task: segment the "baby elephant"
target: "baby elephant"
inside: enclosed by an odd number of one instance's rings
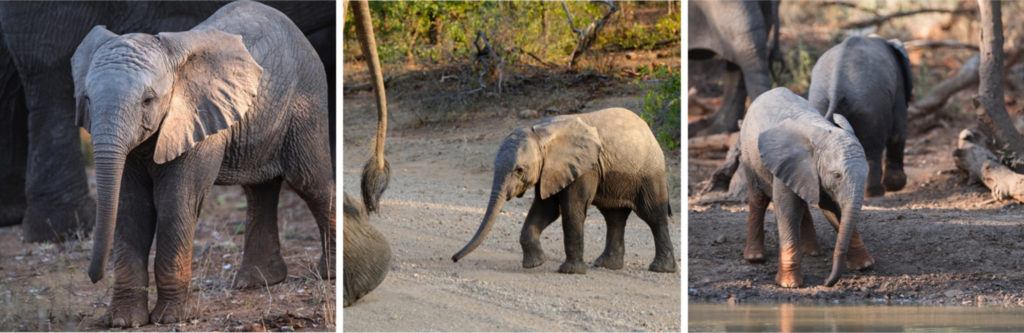
[[[886,41],[878,38],[853,36],[848,38],[822,55],[813,68],[808,100],[829,120],[832,114],[841,114],[850,121],[865,152],[869,167],[866,196],[881,196],[887,191],[898,191],[906,185],[906,176],[903,169],[903,156],[907,133],[907,108],[912,96],[912,79],[910,63],[902,44],[897,40]],[[883,150],[885,154],[885,164],[883,173],[882,160]]]
[[[287,182],[306,202],[318,224],[322,247],[318,273],[325,279],[332,275],[335,232],[334,184],[328,134],[328,97],[326,75],[316,53],[302,33],[284,14],[262,4],[245,1],[228,4],[191,30],[184,32],[116,35],[102,26],[94,27],[78,47],[72,59],[77,124],[91,132],[95,152],[98,204],[90,276],[94,283],[103,278],[108,255],[113,246],[115,281],[109,312],[112,327],[178,322],[187,318],[186,303],[190,289],[194,233],[203,201],[213,185],[243,185],[249,208],[243,259],[234,281],[235,287],[254,287],[278,283],[288,276],[280,248],[277,221],[278,196],[283,182]],[[148,313],[148,258],[155,237],[157,243],[154,264],[157,298],[154,309]]]
[[[451,259],[457,261],[478,247],[488,233],[506,201],[522,196],[532,186],[535,190],[534,199],[522,230],[520,241],[523,251],[523,268],[532,268],[541,265],[545,260],[539,237],[543,230],[561,216],[563,229],[566,259],[558,272],[585,274],[587,269],[583,261],[584,245],[583,234],[587,208],[592,204],[600,210],[607,223],[606,245],[603,253],[593,265],[617,270],[623,267],[625,223],[630,213],[634,212],[649,225],[654,235],[656,255],[648,269],[658,272],[673,272],[677,270],[669,226],[671,213],[663,152],[647,124],[629,109],[613,108],[583,114],[552,117],[528,128],[518,128],[505,138],[497,154],[489,203],[480,227],[470,242]]]
[[[805,100],[785,88],[776,88],[762,95],[753,102],[741,127],[739,142],[741,151],[740,164],[748,173],[748,232],[744,257],[747,261],[758,262],[764,261],[764,214],[770,202],[774,202],[779,230],[779,267],[776,280],[782,287],[795,288],[803,284],[800,269],[802,252],[817,250],[809,205],[817,205],[829,221],[838,231],[833,257],[833,268],[824,285],[831,286],[836,283],[842,271],[843,261],[852,269],[861,269],[871,266],[873,262],[854,226],[860,215],[865,180],[868,172],[864,152],[851,126],[842,115],[835,115],[834,123],[826,120]]]

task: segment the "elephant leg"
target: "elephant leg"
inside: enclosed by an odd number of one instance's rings
[[[281,282],[287,277],[287,268],[281,254],[277,218],[277,209],[282,180],[278,178],[261,184],[244,186],[248,208],[248,221],[245,232],[245,242],[242,263],[235,277],[233,286],[238,289],[268,286]]]
[[[552,198],[557,198],[561,214],[564,235],[565,261],[558,270],[560,273],[575,274],[585,274],[588,266],[583,262],[584,250],[584,225],[587,215],[587,209],[590,205],[596,193],[598,178],[596,172],[591,172],[580,176],[559,193],[555,194]]]
[[[885,154],[885,165],[883,182],[886,190],[894,192],[904,188],[907,180],[904,170],[904,153],[906,138],[906,113],[904,110],[902,117],[897,116],[897,120],[893,131],[890,135],[886,145]]]
[[[801,246],[804,254],[812,256],[817,256],[821,254],[820,248],[817,242],[816,232],[813,223],[813,219],[809,207],[805,207],[803,218],[801,225]]]
[[[627,220],[631,210],[627,208],[619,209],[613,209],[599,208],[606,221],[607,227],[605,248],[602,254],[597,258],[593,264],[594,267],[603,267],[608,269],[617,270],[622,269],[624,265],[624,231]]]
[[[747,96],[747,91],[743,81],[743,73],[735,64],[729,63],[726,66],[726,74],[723,81],[724,93],[722,106],[715,113],[704,118],[698,121],[693,122],[688,125],[688,132],[690,137],[701,135],[707,135],[726,132],[734,132],[738,130],[738,120],[742,118],[744,113]],[[724,179],[725,183],[728,184],[728,179]],[[731,177],[731,173],[727,176]]]
[[[869,170],[866,184],[865,195],[867,197],[874,197],[883,196],[885,193],[885,189],[882,184],[882,157],[881,151],[872,151],[870,152],[866,152]]]
[[[149,273],[148,269],[149,257],[156,227],[156,211],[154,206],[152,183],[143,166],[134,161],[127,161],[122,180],[121,191],[124,195],[120,196],[113,251],[115,278],[112,301],[109,308],[110,326],[118,328],[138,327],[149,323],[148,301]]]
[[[203,201],[214,185],[223,158],[224,144],[216,139],[207,138],[193,150],[163,165],[159,177],[155,181],[154,190],[157,213],[156,238],[156,252],[154,260],[154,273],[157,289],[157,302],[150,314],[150,319],[153,323],[162,324],[174,323],[185,320],[195,314],[186,307],[190,294],[190,285],[192,273],[193,239]]]
[[[4,48],[0,47],[0,190],[0,226],[9,226],[21,223],[26,208],[25,189],[26,162],[28,147],[28,127],[27,112],[24,95],[19,76],[12,60]],[[0,35],[0,46],[3,45],[2,35]]]
[[[71,69],[69,62],[65,61],[53,67],[21,74],[31,80],[24,81],[28,108],[28,153],[26,171],[26,208],[22,223],[23,239],[28,242],[60,242],[70,237],[89,234],[94,223],[96,211],[96,201],[89,193],[81,149],[79,131],[74,125],[74,114],[73,91],[67,76]]]
[[[802,257],[802,250],[800,246],[800,230],[807,204],[787,187],[780,179],[775,179],[772,187],[773,191],[772,197],[775,207],[779,236],[779,267],[776,277],[777,284],[785,288],[799,288],[802,284],[802,274],[800,269]]]
[[[674,254],[674,249],[669,228],[669,215],[667,209],[667,201],[641,205],[642,208],[636,211],[639,217],[647,223],[651,230],[655,241],[655,257],[648,268],[650,271],[667,273],[677,272],[677,266]],[[663,197],[667,198],[667,192]]]
[[[528,213],[523,227],[521,233],[520,241],[523,251],[522,267],[527,268],[532,268],[540,266],[545,260],[545,255],[540,242],[539,238],[544,229],[556,220],[559,216],[559,211],[558,202],[553,198],[541,199],[537,195]]]
[[[748,199],[747,234],[743,256],[746,261],[752,263],[762,263],[765,261],[764,248],[764,220],[766,211],[771,200],[767,195],[757,188],[753,180],[748,180]]]
[[[847,253],[846,263],[848,269],[855,270],[863,270],[869,268],[874,264],[874,260],[867,250],[861,236],[858,231],[854,230],[851,236],[850,243]],[[838,231],[841,219],[841,211],[838,206],[833,203],[822,201],[822,213],[834,228]]]

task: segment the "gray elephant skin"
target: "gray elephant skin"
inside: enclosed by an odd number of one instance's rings
[[[98,200],[90,276],[95,283],[104,277],[107,258],[112,246],[115,275],[113,299],[108,309],[112,327],[129,327],[153,323],[171,323],[187,319],[186,303],[189,293],[194,234],[201,204],[213,185],[243,185],[249,207],[243,258],[233,284],[240,289],[278,283],[287,277],[287,269],[281,255],[276,217],[281,182],[287,182],[306,202],[318,224],[323,252],[318,266],[322,278],[331,277],[335,228],[334,185],[327,121],[328,97],[324,67],[302,32],[283,13],[258,3],[244,1],[228,4],[191,30],[181,32],[116,34],[99,25],[91,30],[76,50],[71,61],[77,124],[92,133],[95,156]],[[157,293],[155,307],[147,314],[148,260],[154,237],[156,241],[154,271]]]
[[[747,96],[752,100],[771,88],[771,63],[781,59],[778,48],[779,26],[778,1],[717,1],[700,0],[687,2],[688,10],[688,60],[707,60],[713,58],[718,58],[726,61],[726,76],[723,82],[725,94],[721,108],[713,115],[689,124],[689,136],[705,135],[726,132],[734,132],[738,130],[737,121],[743,117]]]
[[[0,3],[0,134],[0,187],[6,189],[0,196],[0,225],[21,224],[23,240],[31,242],[53,241],[58,242],[77,235],[87,235],[93,227],[96,201],[89,193],[84,161],[81,157],[79,133],[74,123],[73,81],[70,75],[70,58],[83,37],[96,25],[104,25],[115,33],[141,32],[148,33],[189,30],[228,2],[132,1],[53,1],[39,2],[12,1]],[[334,2],[300,1],[296,2],[267,2],[289,16],[315,45],[328,73],[334,73]],[[333,88],[329,97],[333,102]]]
[[[818,252],[809,206],[817,205],[828,220],[838,231],[834,249],[831,274],[825,279],[824,285],[833,286],[841,275],[844,261],[850,269],[863,269],[871,266],[874,262],[855,228],[856,221],[860,218],[864,186],[868,171],[864,152],[848,121],[841,115],[834,116],[834,123],[828,121],[804,99],[785,88],[777,88],[765,93],[753,102],[740,131],[741,167],[748,171],[748,231],[744,258],[751,262],[764,262],[764,216],[769,203],[774,203],[779,233],[779,269],[775,279],[780,286],[788,288],[801,287],[803,279],[800,269],[803,253]]]
[[[533,186],[535,195],[521,232],[520,243],[523,249],[523,268],[532,268],[541,265],[545,259],[540,240],[542,231],[561,216],[566,258],[558,270],[562,273],[585,274],[588,266],[583,262],[584,246],[583,234],[587,208],[592,204],[600,210],[607,223],[607,237],[604,251],[593,265],[617,270],[623,267],[625,223],[630,213],[634,212],[647,223],[653,232],[656,255],[648,269],[658,272],[673,272],[677,270],[669,226],[671,213],[663,152],[647,124],[629,109],[613,108],[583,114],[552,117],[526,128],[517,128],[503,140],[495,158],[492,188],[486,212],[476,233],[466,246],[451,258],[456,262],[478,247],[492,228],[505,202],[522,195]]]
[[[364,0],[352,1],[353,10],[358,38],[368,65],[370,75],[373,79],[378,111],[378,122],[373,154],[363,170],[361,181],[361,190],[364,201],[360,201],[346,194],[344,199],[343,246],[344,265],[343,269],[344,285],[343,293],[344,307],[350,306],[375,289],[382,283],[389,270],[392,257],[390,246],[386,238],[370,223],[368,213],[380,210],[379,200],[386,189],[390,178],[390,166],[384,157],[387,123],[387,104],[383,77],[376,49],[376,45],[368,2]]]
[[[813,69],[808,99],[812,105],[828,118],[833,114],[840,114],[846,117],[853,126],[866,154],[869,168],[866,193],[868,197],[884,195],[885,191],[898,191],[906,185],[906,177],[903,168],[904,149],[907,135],[907,108],[912,97],[912,70],[905,50],[898,40],[887,41],[879,38],[852,36],[825,52],[818,60]],[[883,169],[883,151],[885,155]]]

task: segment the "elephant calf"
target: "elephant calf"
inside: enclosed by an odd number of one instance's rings
[[[829,120],[832,114],[841,114],[849,120],[865,152],[868,163],[867,196],[881,196],[887,191],[898,191],[906,185],[903,160],[907,131],[907,108],[912,96],[912,77],[910,63],[902,44],[897,40],[887,41],[879,38],[852,36],[823,54],[813,68],[808,98],[811,104]],[[885,163],[883,172],[882,159],[883,150],[885,154]]]
[[[566,259],[558,270],[563,273],[585,274],[587,267],[583,261],[584,246],[583,233],[587,207],[595,205],[605,217],[607,225],[606,248],[593,265],[617,270],[623,267],[625,223],[630,213],[634,212],[649,225],[654,235],[656,254],[648,269],[658,272],[673,272],[677,270],[669,226],[671,213],[663,152],[647,124],[632,111],[620,108],[613,108],[583,114],[553,117],[527,128],[518,128],[505,138],[497,154],[492,188],[486,213],[477,232],[469,243],[451,259],[457,261],[478,247],[489,232],[505,201],[521,196],[533,186],[535,190],[534,200],[523,227],[520,240],[523,250],[523,268],[534,268],[545,261],[539,238],[543,230],[561,216],[563,225]]]
[[[817,248],[809,205],[817,205],[838,233],[834,250],[832,270],[825,282],[827,286],[835,285],[841,273],[843,261],[852,269],[864,269],[874,263],[855,228],[855,223],[860,217],[864,186],[868,171],[864,151],[854,135],[851,125],[842,115],[836,114],[833,122],[827,121],[805,100],[785,88],[776,88],[762,95],[753,102],[741,128],[738,144],[741,150],[740,164],[748,173],[748,233],[743,257],[750,262],[764,262],[764,216],[769,203],[774,202],[779,231],[779,267],[776,280],[782,287],[795,288],[803,284],[800,269],[802,251],[814,252]]]
[[[305,200],[318,224],[322,249],[318,272],[322,278],[332,277],[335,229],[334,183],[328,131],[328,91],[323,66],[302,32],[284,14],[259,3],[244,1],[229,4],[189,31],[153,35],[138,33],[117,35],[101,26],[94,27],[77,48],[72,60],[77,122],[92,134],[95,155],[98,201],[90,277],[94,283],[103,278],[108,255],[113,247],[115,282],[109,313],[112,326],[123,327],[182,321],[188,317],[185,304],[189,294],[194,233],[203,201],[213,185],[243,185],[249,207],[243,258],[233,284],[240,288],[279,283],[288,276],[280,248],[277,221],[278,194],[285,181]],[[157,245],[153,267],[158,297],[153,311],[148,311],[148,258],[155,237]]]

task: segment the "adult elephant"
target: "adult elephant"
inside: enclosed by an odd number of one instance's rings
[[[748,95],[752,100],[771,88],[771,63],[776,60],[781,60],[778,53],[779,21],[778,13],[779,5],[778,1],[714,1],[701,0],[688,2],[688,55],[690,60],[700,60],[720,59],[726,61],[726,75],[723,83],[725,95],[721,108],[714,114],[689,124],[689,137],[726,132],[734,132],[738,130],[737,121],[743,117],[746,100]]]
[[[61,241],[72,235],[89,233],[93,224],[96,204],[94,198],[89,195],[78,131],[74,124],[74,106],[70,59],[76,48],[93,26],[104,25],[115,33],[140,32],[153,34],[163,31],[181,31],[189,29],[211,15],[227,2],[0,2],[0,28],[11,62],[5,64],[0,53],[0,69],[5,73],[18,73],[27,116],[24,122],[13,121],[0,126],[10,127],[15,136],[20,132],[26,134],[27,146],[23,149],[17,143],[17,138],[0,139],[0,144],[10,140],[13,144],[0,146],[0,166],[9,175],[0,175],[0,186],[6,190],[24,188],[24,197],[8,194],[0,196],[0,226],[22,222],[23,238],[27,242]],[[333,2],[278,2],[269,4],[286,14],[308,36],[333,35],[335,15]],[[333,38],[318,37],[311,39],[319,54],[333,53]],[[17,107],[4,107],[0,115],[16,120]],[[333,57],[322,57],[327,73],[334,73]],[[6,93],[15,85],[1,76],[0,84]],[[332,111],[331,143],[335,142]],[[333,95],[333,80],[326,80]]]
[[[390,176],[390,167],[384,156],[384,148],[387,126],[387,103],[382,71],[377,52],[368,2],[364,0],[353,1],[353,8],[358,38],[373,81],[378,113],[378,124],[372,156],[364,167],[361,182],[362,202],[346,194],[344,198],[344,220],[343,227],[344,247],[343,251],[344,261],[343,273],[344,277],[343,306],[348,307],[380,285],[388,273],[392,256],[389,244],[382,234],[369,223],[368,213],[379,210],[379,200],[388,184]],[[345,0],[343,8],[348,4]]]

